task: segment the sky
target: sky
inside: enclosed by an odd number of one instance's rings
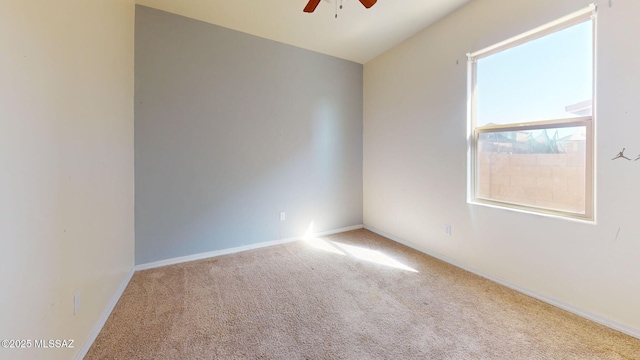
[[[565,111],[565,106],[592,99],[593,54],[592,48],[593,24],[590,20],[528,42],[510,49],[479,59],[477,63],[476,106],[476,126],[482,126],[490,123],[503,124],[558,119],[578,116]]]

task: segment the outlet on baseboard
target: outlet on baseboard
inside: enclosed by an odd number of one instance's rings
[[[73,314],[75,315],[79,312],[80,308],[81,300],[81,292],[79,291],[74,295],[73,302],[74,305],[73,310]]]
[[[284,212],[280,212],[280,221],[285,221],[286,219],[286,213]]]
[[[446,224],[444,228],[445,233],[447,236],[451,236],[452,234],[452,229],[451,225]]]

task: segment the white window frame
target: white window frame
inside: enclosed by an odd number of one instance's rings
[[[552,22],[478,51],[467,54],[468,60],[468,137],[469,145],[468,168],[468,202],[474,204],[485,205],[533,213],[587,221],[595,223],[595,140],[596,88],[596,16],[597,8],[594,3],[590,6]],[[477,79],[477,69],[476,65],[478,60],[555,32],[562,30],[590,20],[592,21],[592,115],[588,116],[502,125],[476,126],[476,99],[475,86]],[[480,134],[496,132],[545,129],[575,126],[583,126],[586,130],[585,199],[585,213],[579,213],[557,210],[547,208],[477,197],[479,184],[477,164],[478,160],[478,141]]]

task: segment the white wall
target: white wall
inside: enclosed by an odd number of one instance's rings
[[[434,25],[365,65],[364,88],[364,221],[367,226],[389,234],[458,263],[599,319],[627,332],[640,336],[640,280],[640,222],[637,217],[640,200],[640,162],[614,161],[609,159],[624,147],[634,159],[640,152],[640,107],[636,104],[640,96],[639,43],[636,38],[640,30],[640,2],[634,0],[601,1],[598,14],[597,77],[597,224],[589,224],[467,204],[466,83],[467,79],[466,54],[518,34],[587,6],[590,0],[476,0]],[[453,234],[450,238],[444,234],[444,224],[452,224]]]
[[[131,0],[62,0],[58,1],[4,0],[0,3],[0,172],[0,339],[75,339],[75,348],[68,350],[0,350],[0,358],[23,359],[68,359],[74,357],[87,339],[133,265],[134,239],[133,94],[133,56],[134,6]],[[73,295],[81,290],[81,310],[73,316]]]

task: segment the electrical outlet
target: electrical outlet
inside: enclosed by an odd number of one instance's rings
[[[286,217],[286,216],[285,212],[280,212],[280,221],[285,221]]]
[[[445,233],[447,236],[451,236],[452,234],[452,230],[451,225],[446,224],[444,229]]]
[[[79,290],[74,296],[73,301],[74,302],[73,313],[75,315],[79,312],[81,303],[81,294]]]

